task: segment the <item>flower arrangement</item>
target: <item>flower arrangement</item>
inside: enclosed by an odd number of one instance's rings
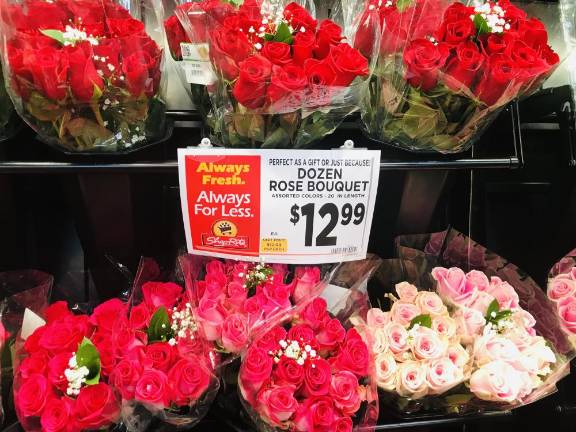
[[[534,328],[536,322],[532,315],[520,306],[519,296],[511,285],[497,277],[488,278],[484,273],[474,270],[467,273],[458,268],[433,268],[432,276],[436,282],[436,292],[418,290],[415,286],[405,282],[395,285],[398,298],[391,296],[393,303],[388,313],[376,308],[366,314],[365,328],[372,338],[372,350],[375,356],[377,384],[382,390],[397,397],[402,408],[410,410],[417,406],[459,412],[483,408],[482,401],[492,403],[491,407],[509,408],[532,399],[538,392],[545,391],[548,378],[560,361],[545,339],[537,334]]]
[[[146,33],[144,23],[132,17],[127,9],[113,1],[85,0],[72,2],[56,1],[26,0],[22,3],[2,2],[3,32],[5,49],[4,61],[6,84],[20,114],[38,133],[42,139],[71,152],[105,152],[126,151],[163,136],[165,107],[161,97],[162,51],[151,37]]]
[[[368,76],[368,59],[345,41],[341,26],[328,19],[319,23],[305,8],[293,2],[284,7],[278,3],[266,2],[260,7],[254,2],[244,2],[237,12],[228,16],[220,22],[213,20],[209,31],[210,55],[218,80],[211,94],[217,117],[216,134],[222,144],[229,146],[266,147],[301,147],[319,140],[334,130],[345,116],[357,109],[358,96],[363,77]]]
[[[372,138],[415,151],[461,152],[469,148],[506,105],[515,98],[528,95],[535,91],[559,64],[559,56],[550,48],[546,28],[539,19],[531,17],[507,0],[487,1],[476,6],[467,6],[459,2],[451,3],[447,8],[440,0],[379,1],[371,0],[366,3],[366,13],[378,13],[382,22],[381,51],[368,94],[363,101],[362,114],[365,129]],[[370,35],[360,34],[357,39],[360,50],[369,39]]]
[[[573,338],[576,333],[576,266],[564,269],[564,271],[549,279],[547,293],[548,297],[556,306],[562,329],[568,336]]]
[[[280,430],[309,431],[317,430],[352,431],[354,427],[371,427],[376,419],[368,406],[377,404],[377,400],[372,398],[371,360],[368,347],[354,327],[346,330],[340,322],[328,313],[326,301],[317,297],[299,315],[285,325],[278,325],[252,343],[242,361],[238,380],[240,392],[245,406],[260,430]]]
[[[45,312],[46,324],[39,327],[25,340],[22,350],[17,353],[19,362],[14,370],[14,403],[17,415],[24,430],[31,431],[41,430],[46,431],[70,430],[77,431],[105,429],[114,425],[120,419],[120,404],[116,394],[110,383],[110,375],[102,365],[103,359],[93,340],[98,330],[98,311],[91,315],[73,315],[65,302],[55,302]]]

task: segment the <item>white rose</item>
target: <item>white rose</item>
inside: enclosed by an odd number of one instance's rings
[[[430,389],[429,395],[439,395],[444,393],[462,382],[464,378],[464,374],[462,368],[457,367],[449,358],[443,358],[434,360],[428,365],[427,382]]]
[[[427,360],[437,359],[445,355],[447,347],[447,342],[440,337],[434,330],[424,327],[419,327],[414,333],[414,338],[411,344],[412,352],[416,359]]]
[[[448,316],[437,316],[433,318],[432,324],[432,328],[439,334],[447,339],[451,339],[455,337],[457,332],[457,326],[456,321]]]
[[[396,388],[397,368],[397,364],[391,352],[382,352],[376,356],[375,360],[376,372],[377,385],[381,388],[388,391],[392,391]]]
[[[475,362],[479,367],[496,360],[501,360],[513,364],[517,363],[521,358],[521,354],[516,345],[512,341],[505,337],[495,334],[488,334],[481,337],[477,338],[474,344],[474,356]]]
[[[398,365],[398,372],[396,388],[397,391],[400,396],[407,397],[414,399],[418,399],[423,397],[428,393],[427,374],[427,366],[425,362],[409,361]]]
[[[386,330],[383,328],[378,328],[372,331],[373,342],[372,340],[372,352],[376,355],[384,352],[388,350],[388,343]]]
[[[463,346],[458,343],[450,345],[447,349],[447,357],[459,368],[464,368],[468,363],[470,359],[470,356],[468,352]]]
[[[448,314],[447,309],[439,295],[433,292],[421,291],[417,295],[414,303],[420,308],[422,314],[428,314],[433,317]]]

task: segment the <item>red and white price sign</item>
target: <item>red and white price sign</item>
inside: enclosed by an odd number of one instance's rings
[[[362,259],[366,256],[379,176],[380,152],[371,150],[275,150],[196,148],[179,149],[178,156],[181,200],[188,251],[192,253],[245,260],[302,264],[338,262]]]

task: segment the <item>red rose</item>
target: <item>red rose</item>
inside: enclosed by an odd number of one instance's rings
[[[462,20],[467,19],[471,21],[470,16],[475,14],[473,7],[466,6],[459,2],[457,2],[450,5],[445,11],[443,17],[443,24],[454,23]]]
[[[173,366],[168,375],[168,380],[171,386],[173,393],[171,397],[174,403],[178,406],[186,406],[194,403],[205,393],[209,386],[211,380],[211,376],[204,366],[202,361],[186,359],[182,359]]]
[[[301,28],[304,27],[305,31],[315,31],[317,26],[317,22],[309,13],[306,9],[294,2],[292,2],[285,7],[284,12],[284,17],[291,25],[295,29],[301,31]]]
[[[272,65],[270,61],[264,57],[259,55],[252,55],[240,64],[240,72],[239,77],[234,86],[232,93],[237,102],[250,109],[256,109],[262,107],[265,102],[266,92],[267,86],[270,80],[272,69]]]
[[[520,74],[519,78],[522,83],[530,83],[530,81],[547,73],[551,69],[549,64],[542,58],[538,51],[528,45],[522,40],[515,40],[506,48],[505,52],[519,69],[520,70]]]
[[[316,348],[317,344],[315,338],[315,334],[312,328],[305,324],[300,324],[296,325],[293,325],[288,332],[287,339],[293,341],[297,341],[301,343],[308,344]]]
[[[162,306],[163,306],[167,309],[171,309],[177,303],[183,289],[178,285],[170,282],[166,283],[160,282],[148,282],[142,285],[142,292],[144,301],[150,310],[153,311]]]
[[[197,337],[180,339],[176,345],[178,353],[181,358],[188,359],[195,359],[203,357],[207,357],[204,360],[207,365],[210,365],[210,361],[211,362],[209,349],[206,342],[204,338],[199,336]]]
[[[126,18],[115,18],[117,19],[108,18],[107,22],[110,33],[112,37],[122,38],[123,37],[141,34],[145,33],[145,28],[144,24],[140,21],[131,17]]]
[[[316,397],[308,398],[304,403],[299,406],[294,418],[295,429],[300,432],[304,432],[326,430],[330,430],[330,428],[337,418],[332,400],[326,396]]]
[[[123,399],[130,400],[134,398],[136,385],[142,373],[142,367],[140,362],[132,360],[125,360],[120,361],[115,367],[110,376],[110,383],[114,388],[118,389]]]
[[[327,60],[321,61],[314,59],[307,59],[304,64],[304,69],[311,85],[315,86],[324,87],[333,85],[336,79],[336,75],[333,69]],[[298,283],[295,290],[295,300],[298,301],[306,296],[300,294],[298,287],[304,284]],[[310,288],[310,284],[305,284],[306,288]]]
[[[64,432],[68,430],[69,425],[71,422],[70,416],[73,408],[72,400],[67,398],[60,399],[56,398],[51,398],[46,404],[40,419],[40,423],[44,432]]]
[[[31,69],[35,86],[48,98],[57,101],[64,100],[67,96],[68,82],[67,84],[69,66],[68,59],[64,54],[64,52],[47,46],[38,50],[32,54],[32,61],[34,66]]]
[[[222,344],[225,349],[230,352],[238,352],[247,344],[249,332],[248,324],[244,316],[240,314],[230,314],[222,324]]]
[[[297,65],[303,67],[305,60],[312,58],[313,52],[314,47],[316,43],[316,39],[313,32],[298,32],[294,37],[292,46],[293,52],[293,63]]]
[[[102,4],[104,4],[105,14],[108,18],[119,19],[124,19],[130,17],[129,11],[119,4],[112,2],[107,1]]]
[[[166,342],[158,342],[148,345],[145,349],[144,367],[153,368],[161,371],[167,373],[171,367],[175,359],[176,354],[173,347]]]
[[[506,20],[510,23],[512,31],[516,31],[520,23],[526,19],[527,13],[523,10],[511,4],[509,0],[500,0],[498,3],[499,6],[503,8],[505,12],[505,16]]]
[[[555,66],[560,62],[560,58],[559,55],[548,46],[545,46],[541,47],[541,55],[542,57],[549,66]],[[548,73],[553,69],[551,68],[549,72]]]
[[[483,46],[487,54],[489,55],[503,52],[508,45],[512,43],[513,37],[508,33],[496,34],[492,33],[487,36],[483,41]]]
[[[54,321],[56,321],[73,315],[71,311],[69,310],[68,305],[66,301],[59,301],[54,303],[53,303],[45,310],[44,315],[45,320],[49,324]]]
[[[294,386],[298,388],[304,379],[304,368],[300,365],[293,359],[285,356],[281,356],[280,361],[276,365],[274,372],[274,379],[276,384],[282,384]]]
[[[318,330],[322,327],[325,320],[329,319],[326,300],[320,297],[316,297],[312,302],[308,304],[302,312],[301,317],[302,321],[309,326],[314,330]]]
[[[64,352],[56,355],[49,361],[48,366],[48,379],[51,385],[63,392],[65,392],[67,388],[68,384],[67,378],[65,377],[64,372],[68,367],[69,362],[73,354],[73,353]]]
[[[240,370],[239,377],[241,384],[240,388],[243,396],[249,403],[253,404],[255,400],[256,394],[260,389],[265,381],[270,378],[273,367],[273,361],[271,356],[265,351],[252,345],[249,349],[245,357],[242,362]]]
[[[112,334],[110,341],[115,352],[118,358],[133,358],[135,353],[140,351],[143,348],[144,344],[140,337],[140,333],[138,333],[133,329],[129,327],[127,323],[121,323],[116,326]]]
[[[291,49],[290,45],[285,43],[279,42],[266,42],[261,50],[261,54],[269,60],[274,64],[282,66],[286,65],[291,62]]]
[[[515,93],[515,89],[519,86],[514,82],[518,79],[519,71],[514,62],[508,57],[502,54],[492,54],[489,58],[482,78],[475,90],[476,95],[487,105],[494,105],[506,92],[510,95],[510,100]]]
[[[26,381],[25,379],[19,389],[15,391],[15,405],[20,418],[27,417],[34,417],[39,416],[44,408],[49,392],[49,384],[44,376],[39,374],[31,375]]]
[[[158,82],[154,79],[154,75],[159,69],[159,59],[155,59],[148,53],[144,51],[139,51],[128,56],[123,59],[122,70],[125,76],[127,88],[132,95],[137,98],[144,94],[151,98],[156,92]],[[171,297],[170,302],[176,299]]]
[[[353,372],[356,376],[361,377],[366,375],[368,371],[370,357],[368,349],[365,343],[355,329],[350,329],[347,333],[345,342],[341,346],[337,357],[332,359],[337,370]]]
[[[357,50],[345,43],[344,43],[331,47],[329,56],[330,60],[330,64],[333,68],[336,74],[334,85],[341,86],[347,86],[358,76],[364,76],[368,75],[368,60]]]
[[[476,33],[476,29],[473,22],[469,16],[458,21],[443,24],[438,33],[438,40],[444,42],[450,46],[455,46],[463,42],[470,40]]]
[[[344,38],[342,34],[342,28],[331,20],[327,19],[322,21],[316,34],[316,46],[314,50],[314,54],[317,59],[322,59],[328,56],[333,45],[338,45]]]
[[[148,369],[143,372],[136,385],[135,392],[135,399],[144,403],[149,404],[159,409],[167,408],[170,404],[170,392],[168,380],[166,374],[158,370]]]
[[[282,427],[284,422],[290,419],[290,418],[298,408],[298,403],[294,396],[295,387],[287,385],[288,386],[277,386],[265,389],[258,394],[258,398],[259,410],[272,426]]]
[[[209,274],[225,274],[226,272],[225,267],[223,262],[219,260],[212,260],[206,264],[206,273]],[[239,271],[245,272],[245,269]]]
[[[76,430],[97,430],[108,426],[117,422],[120,415],[120,407],[110,386],[104,383],[87,386],[82,388],[74,406],[73,415],[75,419],[75,426]]]
[[[125,314],[127,305],[119,299],[112,299],[107,301],[106,301],[95,308],[90,318],[90,321],[93,325],[98,326],[99,331],[111,332],[117,318]]]
[[[443,68],[450,53],[449,47],[442,43],[435,44],[426,39],[414,39],[406,48],[403,54],[403,57],[406,68],[405,77],[411,86],[419,88],[423,91],[428,91],[432,89],[437,85],[438,71]]]
[[[288,65],[284,67],[273,66],[273,70],[270,84],[268,88],[267,99],[271,105],[280,101],[279,110],[289,110],[292,108],[296,109],[301,108],[305,91],[308,87],[308,78],[303,69],[295,65]],[[290,288],[280,282],[274,284],[275,286],[288,287],[288,298],[290,294]],[[285,298],[282,302],[286,305]],[[263,289],[266,293],[267,288]]]
[[[46,326],[42,326],[35,330],[26,340],[24,344],[24,348],[27,353],[31,354],[43,348],[40,345],[40,341],[46,331]]]
[[[76,0],[73,2],[67,2],[66,6],[73,14],[76,20],[82,21],[82,25],[89,24],[94,24],[103,22],[105,18],[105,11],[101,3],[90,0]]]
[[[101,71],[104,77],[109,78],[120,73],[121,69],[120,59],[121,43],[118,39],[100,39],[99,44],[93,47],[93,53],[98,59],[95,63],[97,71]]]
[[[519,27],[518,30],[519,39],[525,42],[525,43],[533,48],[537,49],[544,46],[548,46],[548,34],[546,28],[543,23],[539,19],[535,18],[531,18],[527,20],[522,22]]]
[[[275,351],[279,349],[279,340],[286,340],[287,333],[285,329],[280,326],[276,326],[261,337],[257,339],[254,345],[262,350],[267,353],[271,351]]]
[[[34,30],[41,29],[52,29],[63,30],[68,21],[71,17],[67,10],[57,3],[51,3],[39,0],[34,1],[27,1],[26,3],[27,15],[25,20],[22,24],[28,29]]]
[[[210,56],[215,69],[219,71],[226,80],[233,80],[237,78],[239,74],[239,63],[245,60],[251,53],[253,48],[245,33],[236,29],[220,28],[213,32],[210,38],[211,42],[210,51]]]
[[[463,88],[470,89],[477,76],[480,76],[480,71],[486,57],[479,50],[477,46],[474,42],[468,41],[457,46],[456,51],[456,55],[448,62],[446,72],[446,85],[453,90],[457,92]]]
[[[319,345],[319,349],[323,351],[326,350],[331,350],[338,346],[342,342],[343,342],[346,336],[346,331],[338,319],[334,318],[325,320],[319,332],[316,337]]]
[[[85,335],[85,328],[70,320],[66,320],[62,321],[58,321],[46,326],[46,330],[43,332],[39,342],[39,346],[49,351],[50,353],[55,354],[63,352],[71,353],[76,351],[80,342],[82,341]]]
[[[18,367],[18,371],[20,376],[24,379],[29,379],[31,375],[38,374],[45,375],[46,370],[48,365],[49,358],[46,352],[39,351],[26,358],[22,361]]]
[[[333,398],[335,406],[345,415],[353,416],[359,409],[362,401],[359,391],[360,387],[357,378],[352,372],[344,371],[340,371],[332,376],[329,395]]]
[[[334,423],[332,425],[331,430],[334,432],[352,432],[353,428],[353,423],[351,418],[349,417],[341,417],[337,419],[336,419]]]
[[[188,38],[186,35],[185,31],[176,15],[171,15],[164,23],[165,30],[169,48],[173,58],[176,60],[181,60],[182,58],[181,48],[180,44],[183,42],[188,42]],[[193,2],[186,4],[195,5],[198,3]]]
[[[101,76],[97,72],[93,59],[94,53],[89,42],[83,42],[73,47],[69,47],[68,54],[70,65],[70,86],[73,94],[76,99],[81,102],[88,102],[94,98],[96,90],[103,91],[104,87],[104,83]]]
[[[304,381],[303,392],[307,397],[314,396],[320,396],[327,395],[330,387],[331,373],[331,366],[325,359],[317,358],[309,361],[305,364],[304,371]]]

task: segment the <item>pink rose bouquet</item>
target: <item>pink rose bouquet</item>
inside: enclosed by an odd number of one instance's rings
[[[576,250],[574,250],[554,266],[550,273],[548,281],[547,293],[548,297],[555,305],[562,329],[568,337],[573,345],[576,343]]]
[[[327,430],[343,432],[358,427],[370,427],[374,425],[378,415],[377,393],[374,387],[371,353],[361,336],[354,328],[345,328],[342,323],[328,312],[326,300],[317,298],[286,324],[275,326],[251,344],[242,360],[238,382],[242,400],[259,430],[278,430],[305,431]]]
[[[14,403],[17,415],[22,426],[27,431],[63,431],[105,430],[120,420],[120,400],[111,382],[110,370],[106,367],[105,354],[94,343],[100,330],[99,319],[100,310],[97,308],[92,315],[73,315],[65,302],[56,302],[46,309],[44,316],[46,321],[24,340],[22,335],[17,341],[18,345],[24,344],[17,351],[14,372]],[[104,350],[111,350],[111,345],[105,345]]]

